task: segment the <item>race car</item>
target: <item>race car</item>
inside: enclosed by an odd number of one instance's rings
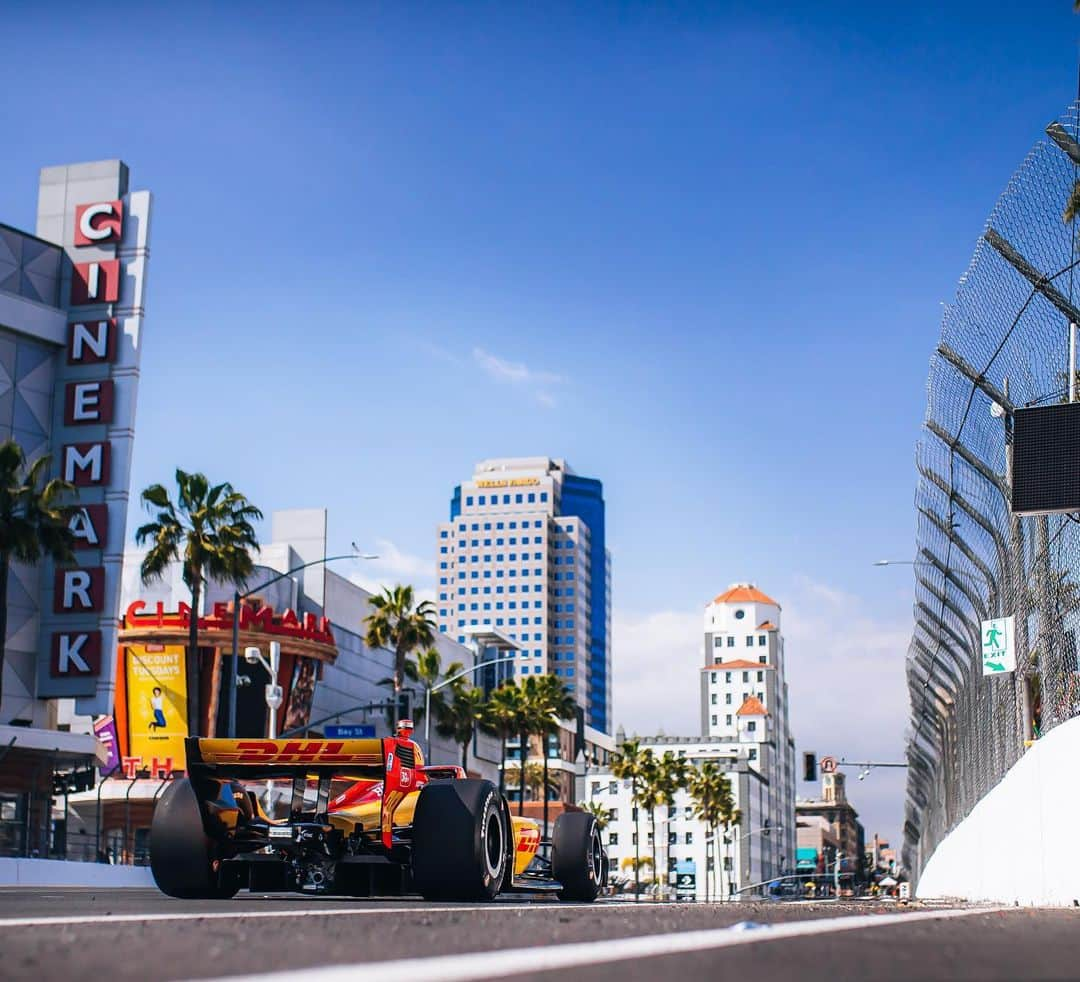
[[[490,781],[467,778],[460,766],[426,766],[420,746],[411,739],[412,723],[403,719],[395,736],[379,739],[186,739],[188,777],[171,782],[155,809],[150,836],[150,864],[155,883],[166,895],[187,899],[232,897],[241,889],[371,896],[418,894],[429,900],[488,901],[507,891],[548,891],[567,901],[592,902],[608,881],[608,861],[595,818],[586,812],[566,811],[557,818],[550,841],[542,838],[539,822],[511,814],[508,802]]]

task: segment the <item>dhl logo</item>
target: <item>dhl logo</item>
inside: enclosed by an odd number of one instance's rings
[[[524,852],[534,852],[538,848],[540,840],[540,833],[538,829],[525,828],[520,831],[517,847],[517,851]]]
[[[248,741],[200,741],[199,750],[204,762],[223,764],[231,763],[256,765],[263,764],[321,764],[382,765],[381,753],[368,753],[356,752],[347,747],[347,741],[288,741],[252,740]]]

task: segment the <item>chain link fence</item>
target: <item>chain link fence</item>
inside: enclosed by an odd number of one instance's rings
[[[1061,217],[1080,170],[1080,102],[1074,103],[1033,148],[996,204],[951,306],[945,311],[940,342],[929,367],[927,419],[916,452],[918,474],[914,630],[906,662],[912,716],[907,738],[908,775],[903,852],[904,864],[916,878],[934,849],[1021,756],[1029,742],[1080,712],[1080,678],[1077,674],[1076,635],[1080,614],[1080,520],[1077,516],[1013,517],[1009,510],[1011,410],[1068,400],[1068,322],[1080,319],[1074,303],[1080,290],[1080,224],[1068,226]],[[980,620],[1015,615],[1017,672],[999,677],[982,675]]]

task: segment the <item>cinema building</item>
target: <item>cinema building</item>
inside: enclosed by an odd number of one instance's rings
[[[113,160],[45,168],[39,174],[36,226],[32,232],[0,224],[0,439],[15,438],[31,461],[49,454],[52,476],[62,476],[76,486],[79,495],[71,519],[77,545],[75,562],[60,570],[47,561],[33,566],[12,563],[6,596],[8,613],[0,704],[0,855],[62,855],[64,822],[51,814],[52,794],[88,782],[103,753],[93,734],[70,732],[71,709],[85,715],[110,713],[112,705],[120,587],[149,251],[150,192],[131,190],[127,165]]]

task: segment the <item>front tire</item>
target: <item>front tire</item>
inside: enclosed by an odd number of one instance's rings
[[[412,878],[415,889],[427,900],[492,901],[503,884],[509,852],[508,828],[503,816],[503,810],[497,788],[489,781],[465,779],[430,783],[419,794],[412,827]]]
[[[556,821],[552,842],[552,871],[554,878],[563,886],[558,895],[561,900],[591,903],[597,898],[604,884],[606,873],[606,858],[601,840],[599,827],[594,816],[584,812],[564,812]]]
[[[162,796],[154,811],[150,839],[150,864],[153,877],[158,888],[168,896],[180,899],[229,899],[241,888],[238,876],[219,877],[214,846],[205,830],[198,798],[189,778],[173,782]]]

